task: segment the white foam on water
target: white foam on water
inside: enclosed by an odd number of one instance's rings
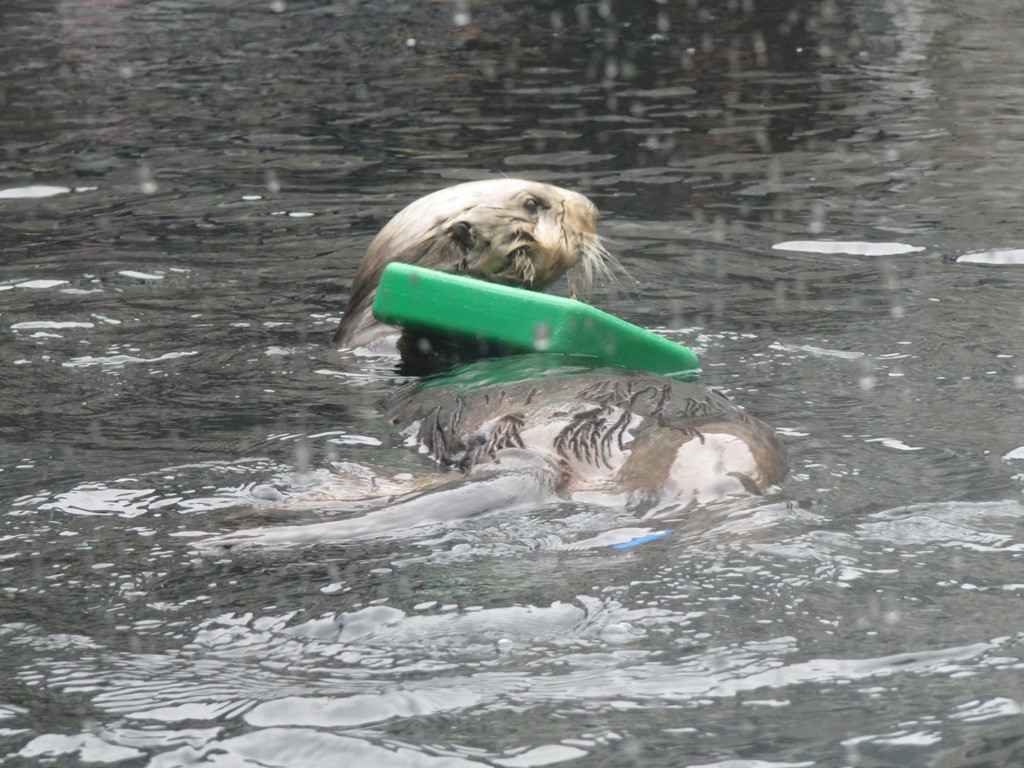
[[[774,244],[771,249],[787,251],[826,254],[838,254],[872,256],[891,256],[923,251],[924,247],[892,242],[839,241],[821,240],[812,241],[788,241]]]
[[[39,279],[20,282],[15,284],[15,287],[19,288],[38,289],[47,289],[61,285],[68,284],[68,280],[50,279]]]
[[[957,263],[962,263],[992,265],[1024,265],[1024,249],[1007,249],[1005,250],[993,250],[964,254],[956,258]]]
[[[4,189],[0,191],[0,199],[38,199],[50,197],[71,192],[71,189],[63,186],[39,185],[29,185],[31,186]]]

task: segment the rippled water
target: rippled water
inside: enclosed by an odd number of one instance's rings
[[[1023,88],[1017,3],[853,2],[395,4],[387,3],[8,0],[0,10],[0,546],[0,753],[3,765],[460,766],[1012,766],[1024,762],[1024,364]],[[380,418],[374,403],[399,380],[378,365],[342,366],[328,349],[360,252],[389,216],[424,191],[495,173],[549,180],[587,193],[603,211],[601,230],[631,277],[594,291],[595,304],[697,348],[709,382],[779,429],[791,454],[792,475],[779,492],[743,509],[709,510],[673,524],[669,535],[623,550],[610,545],[651,525],[607,506],[514,500],[491,514],[343,543],[221,554],[200,546],[209,533],[369,514],[385,495],[414,488],[425,468]]]

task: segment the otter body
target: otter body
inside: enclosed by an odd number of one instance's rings
[[[667,502],[688,506],[740,495],[756,494],[781,481],[786,473],[786,455],[770,428],[737,408],[725,396],[695,382],[679,382],[657,374],[616,369],[577,370],[567,367],[546,369],[535,378],[468,389],[460,384],[403,387],[382,403],[387,417],[442,468],[467,473],[528,461],[550,473],[553,488],[562,498],[578,498],[587,493],[622,495],[629,507],[648,508]]]
[[[384,414],[409,445],[450,476],[371,478],[372,490],[357,497],[328,487],[306,499],[320,510],[336,501],[347,514],[325,521],[251,529],[206,540],[203,545],[217,551],[240,547],[312,544],[394,534],[422,525],[444,524],[498,511],[533,510],[560,499],[588,501],[658,518],[760,493],[784,479],[788,471],[786,452],[770,427],[743,412],[723,395],[693,381],[679,381],[656,374],[611,367],[597,359],[543,354],[474,360],[397,389],[380,404]],[[564,275],[586,282],[613,263],[596,235],[597,208],[584,196],[546,184],[502,179],[458,185],[421,198],[396,215],[375,238],[357,270],[349,303],[334,339],[340,346],[401,355],[401,365],[437,355],[429,350],[432,339],[411,339],[373,319],[370,309],[385,264],[400,261],[538,290]]]
[[[722,395],[694,382],[680,382],[655,374],[608,367],[596,369],[533,354],[526,362],[484,361],[456,371],[455,376],[404,386],[381,404],[393,426],[444,469],[462,473],[527,460],[551,473],[556,493],[566,498],[593,491],[699,504],[730,496],[757,494],[784,479],[788,471],[786,452],[771,428],[743,412]],[[430,350],[430,340],[401,338],[399,331],[376,322],[369,311],[384,265],[399,261],[532,289],[543,289],[565,274],[588,281],[596,274],[607,273],[610,258],[596,234],[597,209],[585,196],[550,185],[511,179],[465,183],[422,197],[395,216],[374,239],[357,270],[350,300],[334,341],[346,347],[374,345],[384,338],[407,363]],[[509,381],[495,381],[493,373],[519,365]]]

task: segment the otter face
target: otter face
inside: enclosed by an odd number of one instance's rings
[[[597,211],[595,206],[582,195],[545,184],[501,180],[486,183],[488,189],[467,192],[486,191],[477,203],[467,207],[441,226],[454,248],[455,262],[440,267],[494,282],[538,290],[544,289],[566,273],[575,268],[599,245],[596,230]],[[500,200],[492,199],[495,194],[500,195]]]
[[[610,276],[609,264],[617,264],[602,245],[596,231],[597,209],[586,196],[548,184],[514,179],[498,179],[460,184],[432,193],[410,204],[387,223],[371,244],[356,273],[350,299],[335,340],[344,345],[359,344],[356,333],[374,324],[370,309],[381,273],[388,262],[399,261],[448,272],[460,273],[494,282],[542,291],[567,272],[574,295],[577,281],[589,285],[595,275]]]

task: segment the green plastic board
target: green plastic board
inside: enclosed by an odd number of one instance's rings
[[[380,280],[372,310],[378,321],[430,335],[467,338],[494,342],[514,351],[530,352],[535,351],[601,358],[621,367],[670,375],[694,370],[699,367],[698,357],[692,350],[579,301],[395,262],[386,267]]]

